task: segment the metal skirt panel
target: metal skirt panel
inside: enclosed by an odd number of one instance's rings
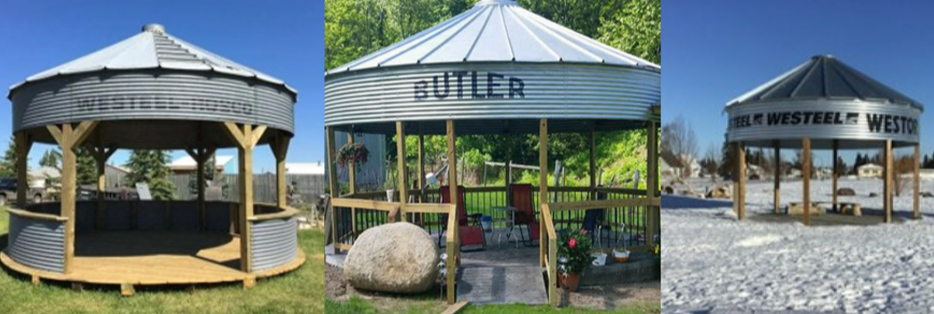
[[[295,217],[250,222],[252,235],[251,239],[252,249],[253,271],[260,271],[274,268],[285,264],[293,260],[297,253],[298,248],[297,231],[298,225]]]
[[[10,219],[9,244],[5,251],[10,257],[18,263],[34,268],[52,272],[63,273],[64,269],[65,250],[64,245],[65,221],[51,221],[26,218],[11,214]]]

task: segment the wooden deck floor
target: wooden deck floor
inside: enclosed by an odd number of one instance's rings
[[[248,274],[239,270],[240,260],[239,238],[225,234],[169,232],[124,231],[126,232],[97,232],[77,235],[73,272],[67,275],[36,270],[27,266],[16,263],[4,253],[1,257],[3,263],[15,271],[45,279],[63,281],[94,284],[168,285],[183,284],[202,284],[243,281],[249,279],[266,277],[286,272],[295,269],[304,262],[304,255],[300,250],[297,258],[287,265],[274,269],[252,274]]]

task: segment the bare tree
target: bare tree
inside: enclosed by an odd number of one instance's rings
[[[661,147],[663,151],[668,151],[678,158],[684,167],[683,176],[687,177],[692,173],[691,164],[697,154],[698,148],[697,138],[690,123],[684,120],[682,116],[678,115],[673,120],[662,126],[661,137]]]

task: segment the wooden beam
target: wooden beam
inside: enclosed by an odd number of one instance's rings
[[[64,273],[69,274],[74,270],[74,235],[76,215],[75,216],[76,186],[76,153],[70,145],[73,141],[73,133],[70,125],[66,124],[62,128],[62,144],[60,148],[62,155],[61,188],[61,216],[67,219],[65,223],[65,262]]]
[[[47,125],[46,127],[50,134],[59,146],[65,146],[65,140],[64,142],[62,131],[60,127],[56,125]]]
[[[780,196],[781,169],[780,140],[773,140],[774,156],[774,174],[773,181],[774,179],[773,198],[774,214],[778,215],[780,212],[780,203],[781,195]]]
[[[255,142],[251,141],[254,137],[253,129],[251,125],[243,125],[243,138],[241,138],[241,143],[248,144],[240,146],[239,151],[240,172],[239,175],[241,205],[240,203],[240,216],[241,268],[243,272],[250,273],[253,271],[252,262],[252,244],[251,240],[252,234],[249,221],[254,214],[253,193],[253,150]]]
[[[547,178],[548,174],[548,119],[541,119],[539,127],[539,191],[539,206],[549,203],[547,198],[548,180]],[[546,245],[543,245],[540,241],[539,246],[540,267],[546,267]],[[542,234],[546,231],[544,225],[543,220],[540,219],[540,234]]]
[[[17,192],[16,204],[18,208],[25,209],[27,197],[28,186],[28,154],[31,146],[26,132],[24,131],[14,133],[15,139],[16,170],[17,180]]]
[[[457,216],[457,204],[458,206],[457,187],[456,152],[456,137],[454,120],[446,120],[446,127],[447,150],[448,166],[448,181],[451,204],[454,210],[449,216],[448,227],[448,237],[446,249],[448,256],[447,266],[448,270],[447,274],[448,278],[446,291],[448,305],[456,301],[454,280],[452,276],[456,276],[456,261],[459,258],[451,258],[459,252],[459,231],[457,227],[456,219],[451,219]]]
[[[98,121],[81,121],[78,125],[73,131],[74,133],[71,139],[70,145],[73,149],[79,147],[85,140],[94,130],[99,123]]]
[[[647,137],[647,162],[646,185],[646,194],[647,200],[651,203],[657,199],[656,194],[658,187],[658,124],[654,121],[648,122]],[[655,239],[656,228],[660,213],[660,207],[649,206],[646,218],[647,232],[646,243],[650,246],[654,245]]]
[[[739,220],[745,220],[745,202],[746,180],[746,156],[744,143],[740,142],[737,143],[738,183],[738,192],[735,198],[737,203],[737,215]]]
[[[441,313],[444,314],[455,314],[461,311],[468,303],[468,301],[460,301],[450,306]]]
[[[397,162],[397,170],[398,184],[397,189],[399,192],[399,202],[404,205],[408,200],[408,186],[406,180],[406,175],[405,158],[406,152],[404,123],[397,120],[396,125]],[[401,213],[401,221],[406,221],[406,214],[403,209]]]
[[[804,213],[803,222],[805,226],[810,226],[810,190],[811,162],[811,142],[809,138],[804,138],[802,141],[802,159],[803,157],[802,168],[803,199]]]
[[[920,154],[920,143],[916,143],[914,146],[913,175],[913,219],[921,219],[920,210],[920,161],[921,163]]]
[[[884,210],[884,223],[892,223],[892,210],[893,180],[893,176],[897,175],[894,170],[893,165],[893,158],[892,141],[886,139],[884,149],[885,174],[884,191],[884,202],[883,206]]]
[[[243,140],[245,138],[244,134],[240,128],[236,123],[230,122],[224,122],[224,127],[222,128],[228,136],[237,146],[242,147],[246,146]]]
[[[277,192],[277,204],[279,208],[285,208],[288,204],[287,185],[286,178],[287,180],[286,158],[290,144],[291,137],[285,135],[280,132],[278,132],[275,138],[274,146],[276,162]]]
[[[835,139],[832,142],[832,159],[833,157],[832,166],[832,210],[837,212],[838,206],[838,199],[837,195],[838,185],[838,176],[837,172],[838,164],[838,157],[839,141]]]
[[[259,125],[254,127],[251,131],[253,135],[249,138],[250,140],[252,148],[253,147],[257,146],[262,137],[267,129],[267,125]]]
[[[326,149],[327,173],[329,190],[332,201],[340,195],[338,180],[335,162],[335,136],[333,127],[326,127]],[[337,237],[336,224],[337,217],[336,212],[337,207],[332,205],[330,211],[325,214],[330,216],[330,235],[326,235],[326,237],[330,237],[332,242],[336,244],[338,241]],[[335,251],[339,252],[339,250],[335,244]]]
[[[418,186],[418,190],[422,191],[425,186],[425,164],[424,157],[425,159],[424,142],[424,136],[421,123],[419,123],[418,128],[419,135],[418,133],[417,162],[417,174],[418,176],[416,181]],[[420,191],[418,198],[420,203],[424,203],[426,200],[423,199],[424,195]]]
[[[597,200],[596,186],[597,188],[596,171],[596,136],[594,128],[591,128],[589,134],[590,138],[589,145],[590,146],[589,153],[589,174],[590,200]],[[647,160],[652,158],[648,156]]]

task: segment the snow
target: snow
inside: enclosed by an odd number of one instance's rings
[[[730,201],[700,199],[667,195],[662,198],[661,222],[664,239],[662,247],[662,306],[665,313],[709,312],[716,313],[776,312],[901,313],[934,313],[934,218],[934,198],[921,198],[922,220],[912,220],[899,224],[863,226],[832,226],[806,227],[799,223],[740,221],[733,215]],[[882,181],[878,179],[841,180],[839,187],[848,187],[856,190],[856,197],[840,197],[840,201],[861,203],[865,213],[881,209],[882,197],[868,197],[869,192],[881,193]],[[772,182],[760,181],[747,184],[747,213],[751,215],[772,213]],[[909,184],[894,202],[897,217],[910,217],[912,209],[911,188]],[[799,182],[783,182],[781,195],[782,203],[801,200],[801,186]],[[816,201],[830,201],[831,181],[812,181],[812,198]],[[922,181],[921,191],[934,191],[934,181]],[[703,190],[701,181],[694,181],[692,187]]]

